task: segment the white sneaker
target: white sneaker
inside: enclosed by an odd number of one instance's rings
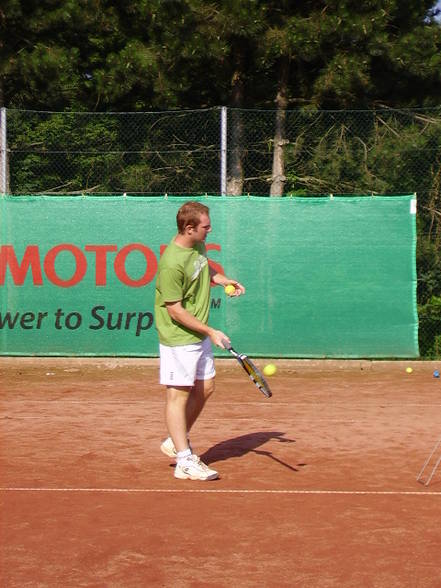
[[[165,441],[161,444],[160,449],[165,455],[171,458],[175,458],[176,460],[177,453],[173,442],[170,436]]]
[[[168,437],[168,438],[164,440],[160,447],[160,449],[164,454],[170,458],[172,458],[176,459],[177,457],[177,452],[171,437]],[[189,439],[188,441],[188,445],[191,450],[192,448]]]
[[[210,469],[207,465],[203,463],[197,455],[193,454],[177,463],[175,469],[174,476],[179,479],[202,480],[204,481],[217,479],[220,475],[214,470]]]

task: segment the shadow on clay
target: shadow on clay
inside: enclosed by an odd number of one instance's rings
[[[267,457],[292,471],[299,472],[298,468],[307,465],[304,463],[298,463],[295,467],[275,457],[271,451],[259,449],[268,442],[289,443],[295,443],[294,439],[285,438],[283,432],[257,432],[244,435],[223,441],[213,446],[200,456],[201,460],[206,464],[210,464],[232,458],[240,458],[251,452],[260,455]]]

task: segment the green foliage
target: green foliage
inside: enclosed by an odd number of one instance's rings
[[[0,69],[5,105],[11,108],[54,110],[83,110],[124,111],[215,106],[230,103],[234,82],[239,76],[243,85],[242,106],[265,107],[273,103],[280,80],[280,62],[284,59],[290,63],[287,84],[289,99],[292,103],[312,104],[317,108],[365,108],[379,102],[392,106],[433,104],[440,95],[441,29],[429,14],[435,2],[426,0],[372,0],[368,2],[315,0],[305,3],[269,0],[140,0],[133,2],[70,0],[5,0],[0,15]]]
[[[219,187],[218,170],[218,145],[212,142],[218,140],[218,110],[211,111],[113,114],[85,113],[48,113],[29,111],[8,110],[10,188],[12,193],[118,193],[129,192],[134,193],[175,192],[185,190],[189,192],[205,192],[209,184],[217,192]]]
[[[11,155],[9,164],[11,172],[11,192],[20,191],[24,193],[40,193],[44,185],[46,192],[61,192],[92,191],[98,189],[102,192],[110,189],[112,176],[117,173],[116,166],[117,155],[113,151],[117,136],[117,121],[95,116],[71,114],[48,114],[30,113],[24,117],[17,111],[9,111],[8,125],[10,136],[15,139],[10,143]],[[103,174],[103,167],[111,171]]]
[[[436,359],[441,358],[441,297],[432,296],[426,304],[418,306],[419,326],[419,334],[420,353],[424,358],[431,359]]]

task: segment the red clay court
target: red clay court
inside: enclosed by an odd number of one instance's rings
[[[171,463],[158,449],[164,434],[164,391],[158,383],[157,359],[1,358],[1,537],[0,581],[2,587],[185,588],[219,587],[398,588],[433,588],[441,586],[441,466],[428,487],[415,481],[420,469],[441,433],[441,379],[432,377],[436,365],[430,362],[308,361],[275,361],[279,372],[269,380],[275,395],[267,401],[255,388],[234,360],[217,360],[217,391],[192,432],[192,444],[204,461],[220,472],[221,479],[210,483],[174,480]],[[405,365],[413,365],[413,374],[406,374]]]

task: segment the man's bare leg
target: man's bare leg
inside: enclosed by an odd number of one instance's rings
[[[200,413],[207,399],[214,389],[213,385],[201,383],[196,383],[193,388],[187,387],[167,387],[166,421],[169,432],[177,453],[176,457],[177,463],[174,473],[174,477],[180,479],[203,480],[212,480],[216,479],[220,476],[216,471],[211,469],[192,453],[187,436],[187,408],[189,400],[194,393],[194,399],[190,405],[189,416],[192,424]]]
[[[196,380],[195,384],[190,394],[186,407],[186,415],[187,433],[188,433],[202,411],[208,398],[212,395],[215,389],[215,377],[208,380]]]
[[[172,439],[177,452],[185,451],[189,446],[187,436],[187,418],[186,413],[188,401],[192,391],[192,387],[167,387],[166,416],[166,423],[170,436]]]

